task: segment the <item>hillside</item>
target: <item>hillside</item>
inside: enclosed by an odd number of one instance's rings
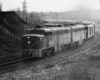
[[[15,52],[19,50],[21,46],[20,43],[20,38],[22,34],[23,34],[25,29],[28,25],[27,26],[26,22],[24,22],[20,17],[19,18],[15,12],[10,11],[8,12],[0,12],[0,56],[11,53]]]
[[[85,20],[96,21],[98,19],[99,22],[100,18],[100,11],[99,10],[87,9],[79,9],[81,10],[71,11],[63,12],[59,12],[55,13],[57,12],[52,12],[44,13],[44,18],[47,19],[49,18],[54,19],[61,19],[74,20],[78,20],[82,21]]]

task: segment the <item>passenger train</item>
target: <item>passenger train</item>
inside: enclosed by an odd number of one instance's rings
[[[92,22],[86,23],[83,22],[83,23],[71,25],[66,26],[68,25],[57,24],[48,25],[47,24],[43,26],[40,27],[42,28],[36,28],[27,30],[25,34],[23,35],[21,39],[22,41],[23,57],[26,58],[42,57],[51,55],[57,52],[60,52],[68,49],[75,48],[75,47],[80,45],[85,42],[89,39],[93,37],[95,34],[95,23],[90,23]]]

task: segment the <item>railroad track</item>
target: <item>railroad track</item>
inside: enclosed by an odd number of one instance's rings
[[[56,53],[54,56],[45,58],[37,61],[33,62],[33,60],[26,61],[13,64],[1,67],[0,68],[0,74],[6,73],[9,72],[19,70],[28,68],[27,69],[30,67],[40,65],[40,66],[52,64],[53,65],[61,63],[62,61],[66,61],[69,59],[67,58],[72,58],[76,56],[82,54],[80,53],[85,52],[91,49],[99,44],[100,43],[99,39],[100,41],[100,35],[98,34],[96,34],[94,38],[91,39],[82,45],[75,49],[70,50],[62,52]]]

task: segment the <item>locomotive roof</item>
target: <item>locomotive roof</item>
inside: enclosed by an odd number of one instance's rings
[[[88,24],[87,27],[91,27],[95,25],[92,24]]]
[[[84,26],[86,25],[80,25],[82,24],[78,25],[72,26],[73,29],[82,28],[86,27]]]
[[[47,28],[41,28],[41,30],[43,30],[47,32],[52,31],[64,30],[68,30],[72,28],[69,27],[51,27]]]
[[[70,30],[72,28],[70,27],[66,27],[62,26],[64,27],[45,27],[34,29],[28,29],[28,31],[32,31],[30,30],[35,31],[40,31],[49,32],[62,30]]]
[[[96,25],[95,24],[94,22],[87,21],[83,21],[82,24],[86,24],[87,25],[92,24]]]
[[[33,33],[34,34],[45,34],[45,32],[49,32],[58,31],[67,30],[71,30],[71,27],[74,29],[81,28],[85,28],[85,25],[79,24],[71,26],[67,27],[63,26],[61,27],[44,27],[31,29],[28,29],[28,33],[26,33],[26,34],[30,33],[29,34]]]
[[[44,37],[44,35],[36,34],[26,34],[22,36],[33,36]]]
[[[50,23],[45,23],[44,26],[49,27],[62,27],[63,25],[64,24],[60,24]]]

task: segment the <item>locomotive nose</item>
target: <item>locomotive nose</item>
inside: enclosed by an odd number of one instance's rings
[[[22,48],[25,49],[38,49],[39,46],[38,43],[40,41],[40,37],[36,36],[23,36],[22,41]]]

